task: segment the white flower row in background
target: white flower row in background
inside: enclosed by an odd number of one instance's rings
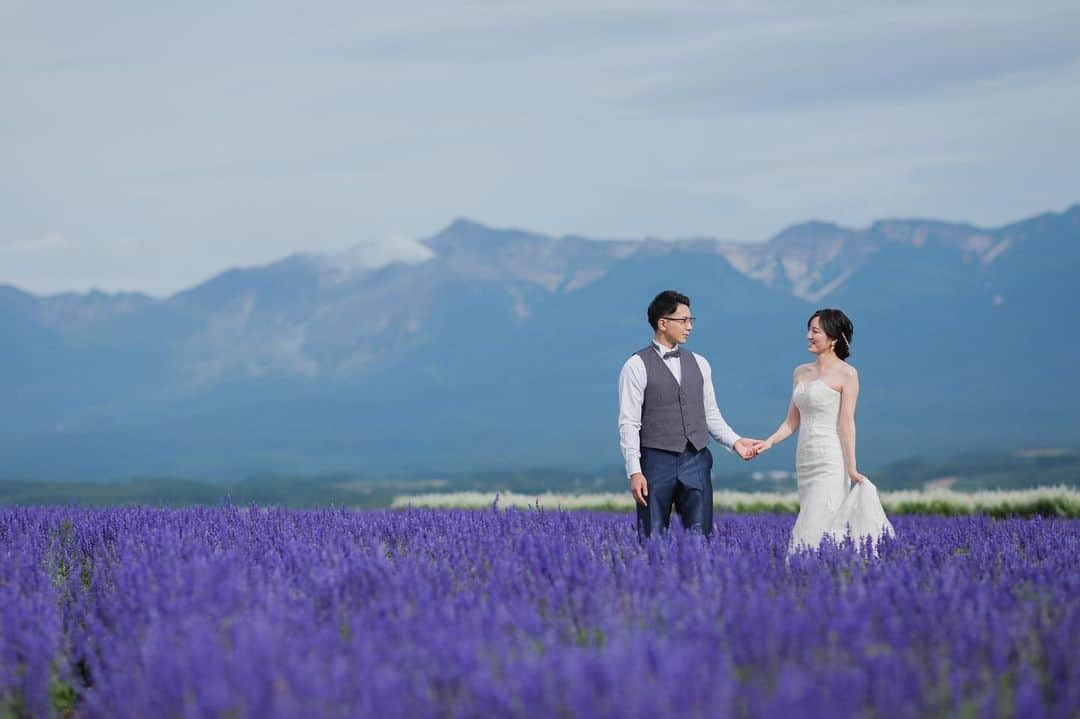
[[[1011,514],[1029,515],[1034,514],[1073,517],[1080,517],[1080,490],[1063,486],[1017,490],[987,490],[968,493],[945,490],[923,491],[880,491],[880,497],[886,512],[897,514],[988,514],[1004,516]],[[632,511],[635,505],[629,493],[563,494],[546,493],[537,495],[487,492],[456,492],[403,495],[394,498],[393,507],[455,508],[528,507],[551,509],[613,511]],[[798,508],[798,493],[714,491],[714,506],[721,510],[739,512],[796,512]]]

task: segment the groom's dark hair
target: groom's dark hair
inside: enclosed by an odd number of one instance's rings
[[[690,299],[685,295],[673,290],[666,290],[661,292],[653,299],[648,308],[647,314],[649,323],[655,331],[658,329],[658,320],[674,312],[679,304],[684,304],[690,307]]]

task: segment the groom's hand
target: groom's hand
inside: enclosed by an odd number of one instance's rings
[[[733,448],[738,455],[745,460],[751,460],[755,455],[754,446],[761,440],[757,440],[749,438],[742,438],[734,443]]]
[[[630,476],[631,493],[635,500],[643,506],[647,506],[647,499],[648,494],[647,483],[645,476],[639,472]]]

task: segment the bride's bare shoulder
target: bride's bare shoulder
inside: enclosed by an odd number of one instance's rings
[[[793,372],[793,378],[796,380],[814,372],[813,363],[804,363],[796,366]]]
[[[854,378],[858,377],[857,369],[852,365],[843,360],[841,363],[840,371],[845,379]]]

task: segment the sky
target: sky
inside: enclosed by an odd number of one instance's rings
[[[1080,203],[1080,4],[1073,2],[678,2],[324,2],[309,6],[271,2],[55,4],[9,0],[0,4],[0,282],[40,294],[96,289],[170,295],[231,267],[263,264],[296,252],[327,253],[375,263],[424,256],[417,243],[461,216],[492,226],[605,238],[709,236],[733,241],[762,241],[790,225],[815,218],[860,227],[882,218],[912,217],[967,221],[987,228]]]

